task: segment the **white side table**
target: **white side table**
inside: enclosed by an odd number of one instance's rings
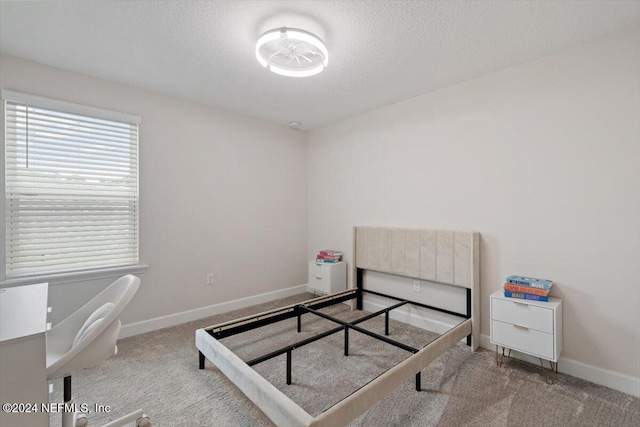
[[[323,263],[311,261],[309,263],[308,285],[311,292],[315,291],[324,294],[328,294],[345,290],[346,289],[347,277],[346,272],[347,263],[342,261],[335,263]]]
[[[543,302],[504,297],[503,291],[499,290],[490,296],[490,339],[492,344],[496,345],[496,362],[501,366],[505,348],[509,349],[509,355],[512,350],[538,357],[544,370],[543,360],[549,360],[552,372],[557,373],[557,363],[563,346],[562,333],[562,298],[549,297],[549,302]],[[502,347],[502,358],[499,353],[498,347]]]

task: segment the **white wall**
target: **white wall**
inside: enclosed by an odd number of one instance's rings
[[[308,138],[308,255],[328,246],[346,251],[347,262],[352,260],[352,225],[381,225],[473,230],[481,232],[482,333],[489,335],[489,294],[501,288],[507,275],[520,274],[553,279],[557,283],[552,294],[564,298],[564,358],[640,378],[640,38],[638,32],[625,32],[585,45],[311,131]]]
[[[131,323],[306,283],[306,147],[304,134],[262,121],[240,116],[182,100],[124,86],[8,56],[2,55],[0,62],[0,86],[5,88],[97,107],[137,114],[142,117],[140,138],[140,261],[149,265],[148,271],[142,275],[141,289],[123,316],[123,323]],[[95,281],[50,286],[50,302],[54,307],[54,320],[59,321],[113,280],[104,279]],[[215,271],[216,285],[205,286],[206,272]]]

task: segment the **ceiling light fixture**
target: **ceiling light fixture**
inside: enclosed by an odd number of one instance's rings
[[[255,52],[258,62],[264,67],[277,74],[294,77],[306,77],[321,73],[328,64],[328,49],[322,40],[313,34],[304,30],[284,27],[270,30],[262,34],[257,41]]]

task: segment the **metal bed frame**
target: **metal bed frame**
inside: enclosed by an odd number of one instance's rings
[[[278,425],[303,426],[333,426],[347,424],[396,387],[415,374],[415,391],[421,391],[421,370],[452,345],[466,337],[466,342],[474,351],[477,347],[477,325],[473,325],[472,318],[476,323],[479,316],[477,308],[477,287],[478,259],[478,233],[470,233],[471,241],[470,253],[471,279],[469,285],[455,284],[466,288],[466,313],[459,313],[435,306],[367,289],[363,285],[363,272],[371,267],[371,262],[361,261],[357,263],[354,276],[355,288],[219,324],[196,331],[196,344],[199,350],[199,368],[204,370],[207,357]],[[349,356],[349,330],[355,331],[412,353],[412,355],[332,406],[314,418],[254,371],[251,367],[286,353],[286,384],[292,384],[292,355],[294,350],[339,332],[344,332],[344,355]],[[302,332],[302,314],[312,314],[337,324],[338,326],[250,360],[243,362],[217,340],[297,317],[297,333]],[[389,317],[392,310],[409,304],[459,317],[463,320],[447,332],[420,349],[389,338]],[[349,322],[318,311],[323,308],[349,301],[355,302],[355,309],[362,310],[365,293],[393,300],[397,303]],[[380,315],[385,315],[385,331],[384,336],[357,325]],[[356,227],[353,232],[363,234],[374,230],[394,232],[399,229]],[[375,271],[389,272],[384,268],[375,268]],[[409,230],[406,235],[420,231]]]
[[[389,313],[394,309],[410,304],[460,317],[467,319],[471,319],[471,290],[467,289],[467,310],[464,314],[421,303],[400,298],[378,292],[363,289],[359,281],[358,288],[310,300],[294,305],[253,316],[216,325],[204,329],[209,335],[218,340],[295,317],[297,317],[297,333],[302,332],[302,314],[310,313],[341,325],[305,339],[245,362],[249,366],[253,366],[281,355],[286,354],[286,384],[290,385],[292,381],[292,351],[339,332],[344,331],[344,355],[349,356],[349,330],[351,329],[412,353],[418,353],[418,349],[389,338]],[[357,319],[351,322],[347,322],[317,310],[354,299],[357,301],[357,309],[362,311],[363,293],[367,293],[399,301],[398,303]],[[381,335],[358,326],[361,323],[384,314],[385,316],[385,334]],[[205,369],[205,355],[199,351],[199,369]],[[421,390],[421,380],[420,373],[416,373],[416,392]],[[471,333],[466,337],[467,345],[471,346]],[[356,269],[361,278],[362,269]]]

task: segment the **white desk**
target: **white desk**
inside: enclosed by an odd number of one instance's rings
[[[44,283],[0,289],[0,404],[9,403],[37,403],[38,412],[26,413],[7,413],[0,408],[0,423],[1,427],[47,426],[49,422],[49,415],[41,411],[40,403],[49,402],[46,369],[46,334],[48,285]]]

